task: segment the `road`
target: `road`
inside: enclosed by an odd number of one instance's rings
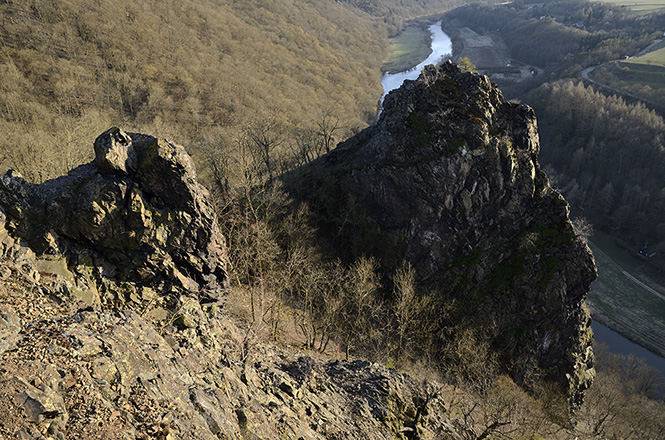
[[[585,80],[593,84],[619,94],[627,96],[655,106],[660,106],[660,104],[631,93],[622,90],[596,81],[590,78],[589,79],[589,74],[600,67],[613,63],[617,63],[622,60],[615,60],[596,66],[585,69],[581,73],[581,77]],[[660,39],[652,43],[642,50],[629,58],[634,58],[645,54],[651,49],[663,41],[663,39]]]

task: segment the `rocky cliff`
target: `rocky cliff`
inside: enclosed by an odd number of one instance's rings
[[[216,217],[204,187],[197,183],[193,163],[183,147],[147,135],[127,134],[114,127],[94,140],[95,162],[73,169],[68,175],[39,185],[30,184],[12,173],[0,177],[0,219],[12,236],[21,240],[38,254],[47,257],[66,256],[68,268],[82,279],[95,280],[78,289],[90,305],[102,304],[109,306],[128,304],[139,307],[154,303],[152,296],[167,297],[169,292],[184,291],[198,296],[203,303],[221,301],[227,281],[225,240],[219,231]]]
[[[561,195],[550,186],[537,161],[539,142],[534,111],[524,104],[504,101],[499,90],[484,76],[462,72],[450,62],[440,67],[427,66],[416,81],[409,81],[386,97],[380,120],[328,154],[286,178],[287,187],[297,198],[308,200],[333,245],[353,257],[368,253],[377,257],[388,272],[405,258],[418,270],[420,287],[436,295],[440,305],[454,308],[450,318],[442,323],[438,344],[444,349],[449,340],[446,329],[472,326],[499,359],[501,366],[518,382],[529,386],[535,379],[558,383],[576,406],[593,378],[590,319],[583,300],[596,275],[593,259],[587,245],[575,235],[569,219],[569,207]]]
[[[305,356],[288,355],[274,348],[253,342],[224,315],[222,305],[227,286],[225,245],[205,189],[197,183],[194,168],[183,148],[162,139],[110,129],[95,140],[96,161],[76,169],[66,176],[34,186],[12,172],[0,177],[0,415],[0,438],[39,439],[351,439],[440,438],[454,433],[445,416],[445,407],[434,388],[395,371],[363,361],[323,363]]]

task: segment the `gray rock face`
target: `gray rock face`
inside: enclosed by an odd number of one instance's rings
[[[144,287],[164,292],[174,289],[197,295],[203,303],[221,300],[227,283],[225,241],[219,230],[215,213],[207,198],[208,194],[204,187],[197,183],[195,169],[190,157],[181,146],[150,136],[123,132],[115,127],[97,137],[95,144],[96,161],[71,171],[69,175],[38,185],[29,184],[19,177],[4,176],[0,177],[0,208],[4,211],[10,235],[23,238],[38,255],[66,255],[70,266],[78,273],[94,280],[102,293],[100,300],[108,303],[123,304],[128,300],[117,292],[123,289],[104,288],[105,283],[132,282],[127,297],[136,296]]]
[[[353,257],[370,253],[379,259],[388,273],[405,258],[419,271],[419,283],[425,290],[434,291],[441,303],[455,304],[454,316],[485,335],[504,367],[518,382],[528,384],[535,375],[560,384],[575,406],[593,379],[590,320],[584,304],[585,295],[596,276],[594,261],[586,244],[575,236],[569,220],[569,207],[561,195],[550,186],[537,161],[539,146],[535,113],[526,105],[504,101],[499,90],[485,77],[460,71],[453,64],[426,67],[417,81],[409,81],[385,98],[384,110],[376,124],[338,146],[335,150],[285,178],[288,189],[309,202],[335,244]],[[440,342],[443,347],[447,341],[442,334]]]
[[[118,311],[81,309],[62,291],[63,280],[48,284],[46,272],[37,283],[20,275],[26,270],[14,266],[13,274],[5,282],[6,297],[0,311],[5,327],[0,326],[0,341],[7,341],[6,335],[11,334],[9,350],[0,351],[0,396],[4,397],[0,411],[0,437],[38,439],[45,435],[50,438],[105,439],[321,439],[366,439],[371,440],[464,438],[455,435],[446,416],[446,408],[436,385],[423,383],[397,371],[363,361],[322,362],[306,356],[289,355],[259,343],[248,345],[241,331],[213,306],[203,305],[193,299],[184,302],[180,312],[190,317],[193,327],[157,326],[147,317],[128,309]]]

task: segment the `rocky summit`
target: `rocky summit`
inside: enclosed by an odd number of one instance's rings
[[[562,195],[552,188],[538,163],[539,143],[535,114],[527,105],[504,101],[501,93],[485,76],[463,72],[449,62],[439,67],[427,66],[416,81],[406,81],[402,87],[387,96],[379,120],[326,155],[285,178],[288,189],[300,199],[307,200],[333,245],[352,258],[366,253],[378,258],[388,273],[405,259],[417,269],[419,286],[435,295],[452,316],[441,324],[440,346],[444,349],[448,341],[445,327],[471,327],[489,344],[504,370],[525,387],[538,380],[558,384],[575,407],[593,378],[590,320],[584,299],[596,274],[593,258],[584,241],[577,237],[569,220],[569,207]]]

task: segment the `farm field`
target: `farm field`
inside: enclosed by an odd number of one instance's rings
[[[659,11],[665,9],[665,1],[661,0],[599,0],[608,3],[613,3],[618,5],[627,7],[639,15],[645,15],[650,13]]]
[[[652,53],[657,54],[649,58],[651,64],[641,63],[641,59],[652,54],[606,64],[592,72],[588,77],[602,84],[620,90],[625,93],[643,100],[654,109],[665,110],[665,53],[660,50]],[[663,65],[657,64],[662,56]]]
[[[426,26],[419,24],[414,24],[404,29],[401,33],[390,40],[390,53],[388,59],[382,68],[383,71],[392,73],[407,70],[417,65],[428,57],[431,52],[430,43],[430,35]]]
[[[611,326],[633,340],[662,355],[665,353],[665,275],[642,260],[621,248],[608,237],[597,234],[589,244],[595,256],[599,277],[592,285],[588,298],[594,319]]]
[[[622,62],[622,64],[641,65],[648,65],[652,66],[665,67],[665,48],[660,48],[660,49],[652,51],[638,57],[629,58]]]

